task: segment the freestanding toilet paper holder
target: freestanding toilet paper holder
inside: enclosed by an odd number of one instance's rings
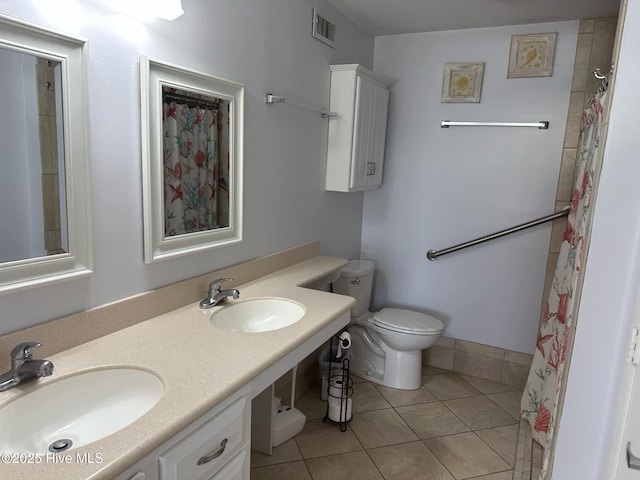
[[[334,362],[330,355],[329,366],[329,372],[333,373],[329,378],[327,384],[327,406],[325,415],[323,421],[329,420],[339,424],[342,432],[347,431],[347,424],[352,418],[352,406],[353,382],[350,376],[349,369],[350,358],[347,357],[338,362]],[[332,351],[333,345],[333,337],[330,341],[330,352]],[[340,350],[340,345],[343,340],[339,337],[338,344]],[[333,368],[331,364],[337,364],[339,368]]]

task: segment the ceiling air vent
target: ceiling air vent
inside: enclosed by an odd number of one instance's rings
[[[335,40],[336,28],[335,24],[330,21],[319,13],[317,7],[314,7],[313,12],[313,19],[312,36],[335,49]]]

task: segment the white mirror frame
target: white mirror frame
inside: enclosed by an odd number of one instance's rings
[[[0,263],[0,294],[43,285],[92,274],[92,251],[89,152],[89,119],[87,77],[88,55],[86,40],[75,38],[8,16],[0,15],[0,47],[61,62],[63,128],[67,215],[69,252],[60,254]]]
[[[244,85],[240,83],[141,56],[140,61],[142,148],[143,202],[144,216],[144,260],[147,264],[179,256],[203,251],[240,242],[242,238],[242,197]],[[164,233],[165,217],[164,213],[162,107],[162,86],[186,90],[211,97],[216,97],[230,102],[229,148],[230,170],[228,183],[230,191],[229,227],[168,237]]]

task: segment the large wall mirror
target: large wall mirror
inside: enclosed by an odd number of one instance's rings
[[[91,257],[88,149],[85,41],[69,37],[11,17],[0,16],[0,90],[3,95],[3,109],[0,119],[0,155],[3,172],[0,176],[0,223],[2,227],[0,238],[0,293],[80,276],[91,273]]]
[[[144,261],[150,263],[238,242],[242,240],[242,139],[244,86],[236,82],[142,57],[140,63],[143,152],[144,238]]]

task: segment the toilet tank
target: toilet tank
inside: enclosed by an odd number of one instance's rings
[[[321,291],[330,292],[332,287],[332,284],[339,278],[340,274],[339,270],[336,271],[332,273],[314,281],[304,285],[302,285],[303,287]]]
[[[351,260],[347,266],[340,270],[340,277],[333,284],[333,292],[350,296],[356,298],[356,304],[352,307],[351,316],[356,317],[366,313],[369,307],[371,298],[373,277],[375,266],[374,262],[367,260]]]

